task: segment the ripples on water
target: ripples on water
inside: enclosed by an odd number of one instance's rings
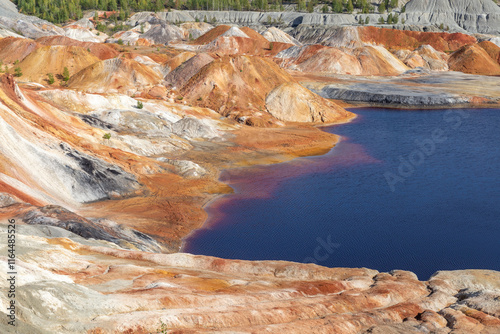
[[[489,269],[500,270],[500,109],[404,111],[377,109],[354,109],[359,117],[351,123],[324,129],[342,136],[342,141],[329,153],[323,156],[297,159],[289,163],[261,167],[230,170],[223,173],[222,180],[234,187],[237,194],[224,197],[214,202],[208,209],[210,217],[203,229],[194,232],[187,240],[183,251],[226,258],[256,260],[288,260],[302,262],[312,262],[331,267],[366,267],[383,271],[401,269],[413,271],[423,280],[438,270],[469,269]],[[416,166],[408,166],[411,160]]]

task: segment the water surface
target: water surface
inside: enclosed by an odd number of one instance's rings
[[[331,267],[366,267],[383,271],[401,269],[413,271],[423,280],[438,270],[469,269],[500,269],[500,109],[478,109],[411,111],[403,111],[365,108],[351,110],[360,116],[351,123],[330,127],[324,130],[343,136],[341,142],[328,154],[317,157],[300,158],[288,163],[252,168],[243,168],[225,171],[221,179],[233,187],[237,193],[218,199],[207,209],[210,217],[204,227],[190,235],[183,250],[191,253],[246,260],[288,260],[300,262],[312,262]]]

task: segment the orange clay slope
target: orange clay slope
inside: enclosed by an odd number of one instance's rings
[[[146,88],[150,88],[155,85],[160,83],[162,78],[159,74],[147,66],[136,61],[123,58],[114,58],[94,63],[72,76],[68,83],[69,88],[96,93],[114,92],[123,93],[131,95],[138,91]]]
[[[488,75],[500,75],[500,66],[497,60],[492,59],[488,53],[480,46],[476,44],[472,45],[468,45],[461,48],[451,55],[448,61],[450,70],[454,71],[458,71],[471,74]]]
[[[472,36],[460,33],[430,32],[423,32],[400,30],[374,27],[373,25],[368,27],[359,27],[358,29],[361,40],[366,43],[370,43],[384,46],[388,49],[408,49],[413,50],[423,45],[430,45],[435,49],[439,51],[454,51],[463,46],[469,44],[477,43],[477,39]]]
[[[65,66],[69,69],[70,76],[85,68],[99,61],[98,58],[83,48],[75,46],[43,46],[28,55],[20,64],[23,74],[23,80],[28,80],[43,84],[47,84],[48,73],[52,73],[57,80],[61,80]]]
[[[273,89],[286,83],[296,83],[295,79],[269,59],[253,56],[224,56],[209,63],[205,66],[182,86],[178,87],[182,96],[186,97],[191,103],[218,111],[220,114],[244,121],[248,124],[264,126],[269,126],[276,124],[276,120],[268,111],[266,104],[266,99]],[[325,112],[334,114],[341,113],[346,120],[353,115],[322,98],[317,96],[319,103],[324,105]],[[296,86],[287,86],[286,90],[301,86],[297,84]],[[285,120],[294,121],[293,116]],[[321,121],[317,117],[314,121]],[[292,115],[296,112],[291,110]],[[313,121],[311,117],[308,121]]]
[[[13,63],[17,61],[21,61],[33,51],[40,47],[38,43],[32,40],[24,38],[11,37],[7,37],[0,40],[0,59],[4,64]]]
[[[102,60],[113,58],[120,54],[119,52],[113,48],[105,44],[92,42],[83,42],[76,40],[63,36],[46,36],[48,37],[43,37],[36,40],[39,44],[53,46],[53,45],[76,46],[81,47],[85,49],[94,55],[98,58]]]

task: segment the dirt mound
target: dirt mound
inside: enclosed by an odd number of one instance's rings
[[[398,50],[393,53],[407,66],[413,69],[414,68],[420,67],[432,70],[441,71],[448,71],[448,60],[449,56],[442,52],[435,50],[432,46],[428,45],[424,45],[413,51],[407,50]]]
[[[195,39],[201,36],[215,27],[205,22],[187,22],[180,25],[180,27],[185,31],[187,35],[186,37],[188,40],[191,39]]]
[[[164,72],[166,74],[167,74],[175,69],[183,63],[196,55],[194,52],[188,52],[190,51],[186,52],[183,52],[177,55],[169,60],[163,64]]]
[[[29,39],[23,38],[7,37],[0,40],[0,60],[6,63],[12,63],[17,60],[21,61],[32,52],[36,49],[40,47],[40,45],[34,41]]]
[[[362,75],[374,75],[378,76],[393,75],[398,75],[409,69],[405,64],[398,59],[391,53],[381,46],[366,46],[355,50],[355,54],[360,62],[362,69]]]
[[[296,45],[301,45],[301,43],[291,36],[283,31],[275,27],[271,27],[262,33],[262,36],[271,42],[279,42]]]
[[[294,82],[289,82],[281,85],[272,90],[266,98],[266,108],[270,114],[282,121],[296,122],[331,123],[345,120],[354,116],[353,114],[338,106],[334,103],[319,96],[313,93],[299,84]]]
[[[23,74],[22,79],[40,83],[47,84],[48,73],[52,73],[56,79],[62,79],[62,75],[66,66],[69,69],[70,76],[99,61],[98,58],[83,48],[75,46],[45,46],[37,49],[28,55],[20,64]]]
[[[231,27],[226,25],[220,25],[216,27],[215,27],[193,41],[193,44],[199,45],[203,45],[209,43],[213,41],[228,31]]]
[[[217,111],[224,115],[228,115],[233,110],[239,110],[246,109],[264,111],[265,98],[270,91],[281,84],[287,82],[295,81],[289,74],[270,61],[259,57],[247,56],[234,56],[236,57],[225,56],[214,61],[207,66],[203,67],[197,74],[190,79],[182,89],[181,93],[201,106],[208,107]]]
[[[199,106],[210,108],[217,111],[221,114],[251,125],[266,126],[271,126],[277,123],[276,119],[266,111],[266,98],[273,89],[285,83],[297,83],[294,79],[285,71],[268,59],[252,56],[226,56],[215,60],[205,66],[184,85],[180,92],[188,101]]]
[[[98,58],[102,60],[113,58],[118,56],[119,52],[111,47],[107,45],[99,43],[89,42],[83,42],[63,36],[46,36],[48,37],[43,37],[36,40],[39,44],[52,46],[53,45],[76,46],[81,47],[90,51],[94,55]]]
[[[89,92],[99,93],[112,92],[124,93],[130,95],[146,88],[150,88],[155,85],[161,82],[161,76],[147,66],[139,63],[133,60],[120,58],[113,58],[96,63],[75,74],[68,83],[69,88],[77,89]]]
[[[270,41],[266,39],[266,38],[256,31],[248,27],[241,27],[240,30],[248,36],[248,37],[257,41],[259,41],[262,43],[269,43]]]
[[[425,44],[430,45],[435,49],[439,51],[454,51],[465,45],[475,43],[478,41],[472,36],[460,33],[428,32],[409,31],[383,28],[379,28],[372,26],[358,28],[360,38],[363,42],[378,45],[382,45],[389,49],[408,49],[413,50]]]
[[[298,61],[302,61],[295,67],[303,72],[316,73],[333,73],[358,75],[362,74],[362,68],[358,59],[353,55],[342,51],[336,48],[325,47],[307,46],[299,57]]]
[[[381,46],[366,46],[354,49],[329,47],[321,45],[309,45],[302,47],[294,46],[278,54],[275,60],[282,66],[290,69],[308,73],[327,73],[375,76],[398,75],[410,69],[391,53]]]
[[[146,32],[140,36],[142,39],[146,40],[155,45],[160,44],[166,44],[172,41],[180,40],[184,39],[184,31],[180,28],[174,25],[164,24],[166,23],[162,23],[153,26]]]
[[[500,66],[497,61],[493,60],[487,52],[480,46],[476,44],[468,45],[461,48],[450,56],[450,58],[448,62],[450,70],[464,72],[464,73],[486,75],[500,75]]]
[[[493,43],[489,41],[483,41],[477,44],[484,49],[493,60],[498,62],[500,65],[500,47]]]
[[[215,60],[213,58],[204,52],[193,57],[186,61],[168,74],[165,78],[167,84],[178,88],[182,88],[188,80],[201,70],[205,66]]]

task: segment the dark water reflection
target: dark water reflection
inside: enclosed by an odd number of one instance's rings
[[[355,109],[359,117],[352,123],[331,127],[325,130],[342,136],[342,141],[329,153],[323,156],[297,159],[289,163],[262,167],[230,170],[223,174],[222,179],[236,189],[236,194],[220,198],[208,208],[210,219],[203,228],[193,233],[187,240],[183,251],[226,258],[256,260],[288,260],[302,262],[312,262],[331,267],[366,267],[384,271],[395,269],[411,270],[424,280],[437,270],[466,269],[500,269],[500,109],[420,111],[396,111],[380,109]]]

